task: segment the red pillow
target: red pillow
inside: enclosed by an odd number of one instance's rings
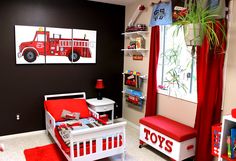
[[[72,112],[76,112],[80,113],[80,118],[84,118],[92,116],[91,115],[90,113],[85,99],[58,99],[56,100],[48,100],[44,102],[44,106],[47,111],[54,117],[55,121],[62,121],[65,119],[61,117],[61,115],[63,110],[67,110]]]

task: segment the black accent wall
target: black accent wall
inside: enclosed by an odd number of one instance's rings
[[[114,5],[81,0],[21,0],[17,1],[11,1],[1,2],[0,9],[0,73],[1,77],[0,84],[0,98],[1,102],[0,107],[0,136],[5,135],[45,129],[44,112],[43,102],[45,94],[68,93],[85,91],[88,98],[96,97],[95,83],[97,78],[104,78],[105,87],[103,95],[114,100],[118,106],[115,109],[115,117],[121,117],[122,111],[122,88],[123,54],[120,52],[124,45],[124,39],[121,33],[124,32],[125,10],[125,6]],[[96,64],[52,64],[30,65],[16,65],[14,25],[42,26],[64,28],[97,30],[97,53]],[[16,121],[16,114],[20,114],[20,120]]]

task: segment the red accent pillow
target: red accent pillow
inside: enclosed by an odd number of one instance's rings
[[[80,113],[80,118],[84,118],[92,116],[91,115],[90,113],[85,99],[58,99],[56,100],[48,100],[44,102],[44,106],[47,111],[54,117],[55,121],[61,121],[65,120],[65,119],[61,117],[62,112],[63,110],[67,110],[72,112],[76,112]]]

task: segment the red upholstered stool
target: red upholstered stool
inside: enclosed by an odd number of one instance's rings
[[[143,143],[145,143],[153,147],[171,158],[178,161],[191,157],[195,155],[196,132],[193,128],[175,121],[160,115],[156,115],[158,116],[143,117],[145,118],[140,119],[140,148]]]

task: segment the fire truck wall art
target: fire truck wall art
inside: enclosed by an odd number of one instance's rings
[[[57,64],[61,63],[65,64],[74,63],[78,64],[83,63],[96,63],[96,31],[92,30],[71,29],[61,28],[44,27],[38,26],[27,26],[15,25],[15,30],[16,52],[16,63],[19,64]]]

